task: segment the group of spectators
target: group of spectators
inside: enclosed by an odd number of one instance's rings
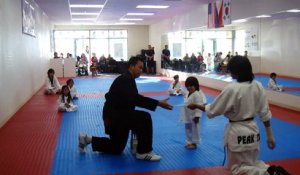
[[[92,76],[97,76],[99,72],[100,73],[116,73],[117,71],[117,62],[109,53],[107,57],[106,57],[103,55],[98,59],[95,53],[92,53],[92,56],[90,60],[89,61],[85,53],[80,54],[82,55],[76,57],[76,61],[77,75],[80,76],[85,76],[89,75],[89,71],[91,72]],[[62,52],[59,57],[57,52],[54,52],[54,59],[59,58],[64,58]],[[66,58],[73,58],[72,54],[68,53]]]
[[[103,55],[98,59],[95,53],[92,53],[92,56],[90,62],[90,66],[89,68],[92,74],[92,76],[97,76],[99,72],[100,73],[116,73],[117,63],[117,62],[109,53],[107,58]],[[78,55],[77,60],[78,74],[79,76],[84,75],[88,75],[88,62],[85,54],[83,52],[80,57]]]

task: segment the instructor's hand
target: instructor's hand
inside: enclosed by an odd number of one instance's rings
[[[172,110],[173,106],[168,103],[167,100],[170,98],[165,98],[167,99],[160,100],[158,104],[158,106],[159,106],[165,109]]]

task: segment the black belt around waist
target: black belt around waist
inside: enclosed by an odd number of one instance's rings
[[[239,122],[249,121],[254,119],[254,117],[250,118],[248,118],[243,120],[235,121],[229,120],[230,123]]]

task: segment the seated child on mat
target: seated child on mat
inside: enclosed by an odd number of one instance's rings
[[[180,82],[179,81],[179,77],[180,76],[176,75],[172,78],[174,78],[174,80],[172,84],[170,86],[169,90],[168,90],[170,95],[183,95],[183,93]]]
[[[64,111],[69,112],[76,111],[78,108],[78,106],[74,104],[73,103],[70,91],[68,86],[66,85],[64,85],[61,90],[62,92],[58,100],[59,105],[58,110],[61,112],[66,112]]]
[[[43,92],[47,95],[52,95],[60,93],[61,87],[61,86],[56,76],[55,77],[55,73],[54,69],[50,68],[47,73],[47,77],[45,83],[45,92]]]
[[[268,88],[275,91],[284,91],[283,86],[276,83],[278,82],[276,80],[277,74],[273,72],[273,73],[270,74],[270,78],[268,84]]]
[[[70,90],[70,92],[72,99],[78,99],[78,92],[74,84],[74,83],[73,79],[68,79],[66,83]]]

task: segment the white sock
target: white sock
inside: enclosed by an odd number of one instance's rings
[[[86,135],[85,141],[89,144],[92,142],[92,136],[88,135]]]

